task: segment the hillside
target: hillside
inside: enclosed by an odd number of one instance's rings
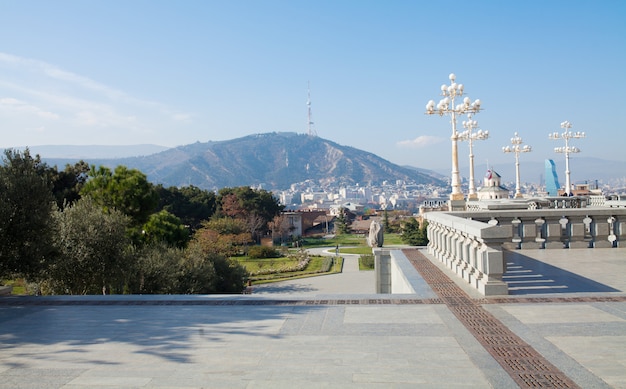
[[[113,167],[121,164],[131,168],[136,168],[147,174],[150,181],[168,186],[178,186],[193,185],[207,189],[248,185],[261,185],[269,189],[287,189],[292,183],[311,180],[322,185],[329,184],[365,184],[400,180],[424,183],[442,184],[440,180],[417,170],[399,166],[389,162],[371,153],[346,146],[342,146],[328,140],[303,134],[289,133],[266,133],[252,135],[227,141],[196,143],[170,149],[151,155],[140,157],[113,159],[85,159],[88,163]],[[48,163],[60,166],[74,161],[68,159],[51,159],[41,155]]]

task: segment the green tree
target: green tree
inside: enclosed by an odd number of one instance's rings
[[[107,209],[114,208],[118,210],[131,218],[131,224],[139,226],[147,221],[149,216],[155,211],[158,203],[158,195],[153,186],[147,179],[146,175],[136,169],[128,169],[127,167],[120,165],[112,172],[109,168],[101,166],[97,169],[93,165],[89,173],[89,179],[85,184],[81,191],[81,195],[89,195],[96,203]]]
[[[386,233],[398,233],[401,229],[401,217],[402,211],[394,210],[391,213],[391,218],[389,212],[385,209],[383,216],[383,222]]]
[[[179,293],[180,288],[179,279],[181,276],[181,259],[185,254],[184,250],[179,248],[174,247],[159,242],[145,246],[135,251],[133,254],[137,259],[133,275],[129,282],[129,288],[132,293],[145,294],[170,294]]]
[[[268,230],[268,224],[273,218],[281,213],[284,208],[272,194],[265,190],[254,190],[249,187],[237,187],[235,188],[223,188],[218,192],[217,203],[217,217],[230,217],[240,219],[245,221],[253,239],[256,239]]]
[[[70,205],[80,199],[80,191],[87,180],[90,169],[89,165],[85,162],[81,160],[73,165],[67,164],[64,170],[59,171],[56,166],[47,168],[46,171],[52,184],[52,192],[56,201],[58,208],[62,209],[66,204]]]
[[[47,166],[41,162],[39,155],[33,158],[28,148],[22,152],[10,149],[4,151],[3,163],[0,167],[0,276],[17,275],[29,278],[36,278],[53,261],[55,252],[52,240],[54,233],[54,222],[52,214],[55,208],[49,178],[46,172]]]
[[[245,287],[248,274],[245,268],[237,262],[217,253],[203,251],[203,247],[193,240],[188,247],[182,260],[178,292],[186,294],[209,293],[241,293]]]
[[[348,217],[346,208],[342,207],[341,207],[335,221],[335,223],[338,233],[343,234],[348,234],[350,231],[350,222],[349,217]]]
[[[165,210],[150,215],[148,220],[143,226],[142,233],[144,242],[152,244],[156,243],[163,242],[172,247],[184,248],[189,240],[189,231],[181,222],[177,217]]]
[[[205,252],[230,257],[238,254],[245,245],[251,241],[250,234],[247,230],[245,222],[239,219],[233,219],[226,217],[217,219],[213,219],[204,223],[202,228],[198,229],[193,235],[193,239]]]
[[[61,255],[50,270],[52,293],[87,294],[101,294],[104,287],[108,292],[122,293],[128,277],[131,267],[128,251],[130,242],[125,231],[129,221],[128,217],[114,209],[105,211],[89,197],[84,197],[73,205],[55,214],[59,228],[56,244]]]
[[[402,227],[402,231],[401,238],[404,243],[415,246],[424,246],[428,244],[427,231],[427,227],[428,223],[424,221],[421,227],[418,221],[414,218],[409,218],[403,223]]]
[[[159,196],[159,201],[158,210],[165,210],[180,218],[183,224],[190,227],[192,232],[199,228],[203,221],[208,220],[215,213],[217,198],[214,192],[204,190],[194,186],[190,186],[179,188],[173,187],[165,188],[159,185],[155,188]]]

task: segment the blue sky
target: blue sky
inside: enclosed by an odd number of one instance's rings
[[[0,147],[51,145],[109,145],[154,144],[169,146],[230,139],[256,133],[281,131],[307,132],[307,82],[311,84],[312,114],[318,136],[374,153],[395,163],[434,169],[450,168],[450,120],[423,114],[428,100],[439,100],[440,87],[453,71],[471,99],[481,99],[484,110],[475,117],[482,129],[490,131],[491,139],[475,143],[475,164],[514,162],[514,157],[501,151],[516,131],[534,149],[521,160],[564,159],[552,151],[563,143],[548,140],[548,133],[560,130],[560,122],[571,121],[574,131],[585,131],[588,138],[574,142],[584,156],[626,161],[625,108],[626,96],[626,2],[620,0],[588,1],[431,1],[251,1],[66,0],[60,1],[0,0]],[[458,147],[461,165],[467,165],[468,146],[463,143]]]

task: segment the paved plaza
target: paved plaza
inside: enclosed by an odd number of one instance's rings
[[[342,273],[254,287],[251,295],[223,296],[94,296],[0,297],[0,388],[429,388],[496,388],[541,387],[626,388],[626,249],[524,250],[507,254],[508,270],[505,276],[512,294],[487,299],[477,294],[426,254],[425,250],[406,250],[407,256],[440,272],[427,269],[415,295],[377,295],[374,289],[374,272],[358,272],[356,256],[348,256]],[[444,291],[456,289],[450,296]]]

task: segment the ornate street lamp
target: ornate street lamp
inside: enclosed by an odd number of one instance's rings
[[[487,140],[490,132],[479,129],[476,133],[472,131],[478,128],[478,122],[472,119],[472,115],[468,113],[468,120],[462,122],[463,126],[466,130],[458,134],[458,139],[461,141],[468,141],[469,147],[470,172],[469,185],[469,190],[468,199],[477,199],[474,176],[474,164],[473,145],[473,141],[478,140]]]
[[[570,179],[569,158],[569,153],[579,153],[581,150],[576,147],[569,147],[569,139],[578,139],[585,138],[585,132],[577,132],[575,133],[569,130],[572,126],[569,121],[565,121],[561,123],[561,128],[564,129],[564,132],[560,134],[556,132],[549,134],[549,139],[554,140],[564,139],[565,143],[565,147],[557,147],[553,150],[557,153],[564,153],[566,160],[566,184],[565,191],[568,196],[572,195],[571,194],[571,183]]]
[[[455,98],[463,96],[464,90],[463,85],[455,82],[456,76],[450,73],[449,77],[450,81],[450,85],[443,84],[441,87],[441,96],[444,96],[436,105],[433,99],[426,104],[426,114],[431,115],[438,114],[439,116],[448,115],[451,117],[452,131],[451,139],[452,143],[452,192],[450,196],[450,200],[465,200],[461,190],[461,183],[458,165],[458,147],[457,143],[458,137],[457,128],[457,116],[480,112],[481,101],[477,99],[473,102],[466,96],[460,104],[455,105]]]
[[[516,190],[514,198],[521,198],[524,196],[521,194],[520,181],[519,155],[521,153],[531,152],[532,148],[527,145],[522,146],[523,141],[521,137],[519,137],[517,132],[515,132],[514,137],[510,139],[513,146],[506,146],[502,148],[504,153],[515,153],[516,175]]]

